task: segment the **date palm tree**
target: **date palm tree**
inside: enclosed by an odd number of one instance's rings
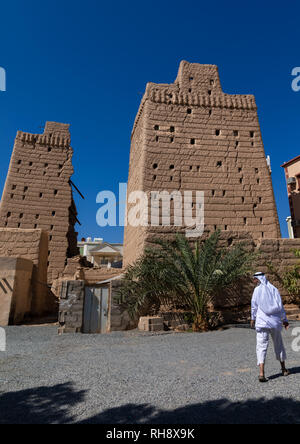
[[[209,330],[209,305],[212,301],[214,295],[228,288],[252,271],[252,266],[256,255],[248,251],[243,244],[239,243],[227,248],[219,247],[220,231],[216,231],[202,243],[198,240],[193,247],[184,235],[177,235],[174,241],[155,240],[153,247],[146,249],[145,253],[133,266],[129,266],[124,276],[120,290],[120,294],[123,301],[127,306],[132,317],[139,315],[145,307],[148,311],[150,306],[175,302],[189,308],[193,314],[193,331]]]

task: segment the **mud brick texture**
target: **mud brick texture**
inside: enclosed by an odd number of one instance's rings
[[[205,229],[212,231],[218,229],[239,233],[244,232],[251,234],[254,240],[277,238],[281,237],[270,172],[266,159],[254,95],[229,95],[222,91],[217,66],[193,64],[183,61],[180,65],[178,76],[173,84],[160,84],[148,83],[133,127],[129,168],[128,193],[136,191],[145,191],[150,197],[150,192],[194,191],[194,199],[186,204],[191,206],[194,218],[196,213],[195,191],[204,191],[205,199]],[[132,264],[142,253],[148,238],[151,233],[161,237],[166,237],[179,228],[163,226],[164,221],[161,213],[158,227],[125,227],[124,250],[124,265]],[[175,208],[171,204],[171,224]]]
[[[30,313],[33,315],[40,315],[40,314],[53,311],[53,298],[48,290],[47,277],[48,245],[48,235],[45,231],[38,229],[28,229],[0,228],[0,256],[2,257],[27,259],[33,262],[32,280],[32,300]]]
[[[77,234],[74,229],[77,213],[72,194],[70,179],[73,173],[72,160],[73,151],[70,145],[70,138],[69,125],[47,121],[43,134],[32,134],[18,131],[16,138],[0,207],[0,227],[12,229],[28,230],[39,229],[48,232],[49,239],[48,260],[48,282],[52,283],[64,269],[66,262],[66,258],[78,254],[77,245]],[[22,240],[17,248],[22,248]]]

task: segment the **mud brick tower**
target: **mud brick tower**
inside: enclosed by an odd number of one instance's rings
[[[148,83],[133,127],[129,172],[128,193],[138,190],[147,192],[154,191],[205,191],[205,230],[212,231],[218,229],[237,233],[247,232],[256,240],[275,238],[281,237],[270,172],[266,159],[259,124],[255,99],[253,95],[228,95],[222,91],[217,66],[193,64],[183,61],[180,65],[179,72],[174,84],[158,84]],[[161,226],[155,227],[135,227],[129,226],[125,227],[124,252],[125,266],[135,261],[143,251],[146,242],[152,235],[163,237],[174,233],[174,227]],[[195,203],[191,202],[193,208]]]
[[[47,121],[43,135],[26,133],[19,131],[16,138],[8,174],[0,206],[0,227],[5,228],[34,229],[41,229],[47,231],[49,235],[48,268],[48,282],[52,283],[64,269],[67,257],[71,257],[78,254],[77,245],[77,234],[74,229],[77,213],[73,198],[70,178],[73,174],[72,159],[73,150],[70,145],[70,138],[69,125]]]

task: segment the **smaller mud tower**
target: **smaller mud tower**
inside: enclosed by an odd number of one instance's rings
[[[270,169],[267,164],[258,118],[255,98],[251,95],[230,95],[222,92],[217,65],[192,64],[182,61],[180,66],[177,78],[173,84],[160,84],[148,83],[133,127],[128,184],[128,193],[142,191],[148,194],[165,191],[169,192],[203,191],[205,196],[205,209],[204,214],[205,230],[211,232],[217,229],[238,233],[247,232],[256,240],[280,238],[280,231],[272,184]],[[159,226],[127,226],[125,230],[124,249],[124,262],[125,266],[133,262],[141,255],[148,240],[153,236],[166,237],[174,233],[174,227],[163,226],[163,219]],[[187,202],[195,212],[197,202]]]
[[[0,206],[0,227],[7,228],[32,229],[41,229],[47,231],[49,235],[48,268],[48,282],[52,283],[64,269],[67,257],[78,255],[77,242],[77,234],[74,229],[77,219],[77,212],[73,198],[70,180],[73,173],[72,160],[73,151],[70,145],[70,138],[69,125],[55,122],[47,122],[43,134],[32,134],[19,131],[16,137],[8,174]]]

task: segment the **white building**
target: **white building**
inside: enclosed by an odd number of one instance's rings
[[[122,268],[123,254],[123,244],[115,243],[117,244],[112,244],[104,242],[102,238],[94,238],[93,241],[91,237],[86,239],[82,239],[82,241],[78,242],[78,246],[81,255],[87,258],[87,260],[94,264],[95,266],[111,268]]]

